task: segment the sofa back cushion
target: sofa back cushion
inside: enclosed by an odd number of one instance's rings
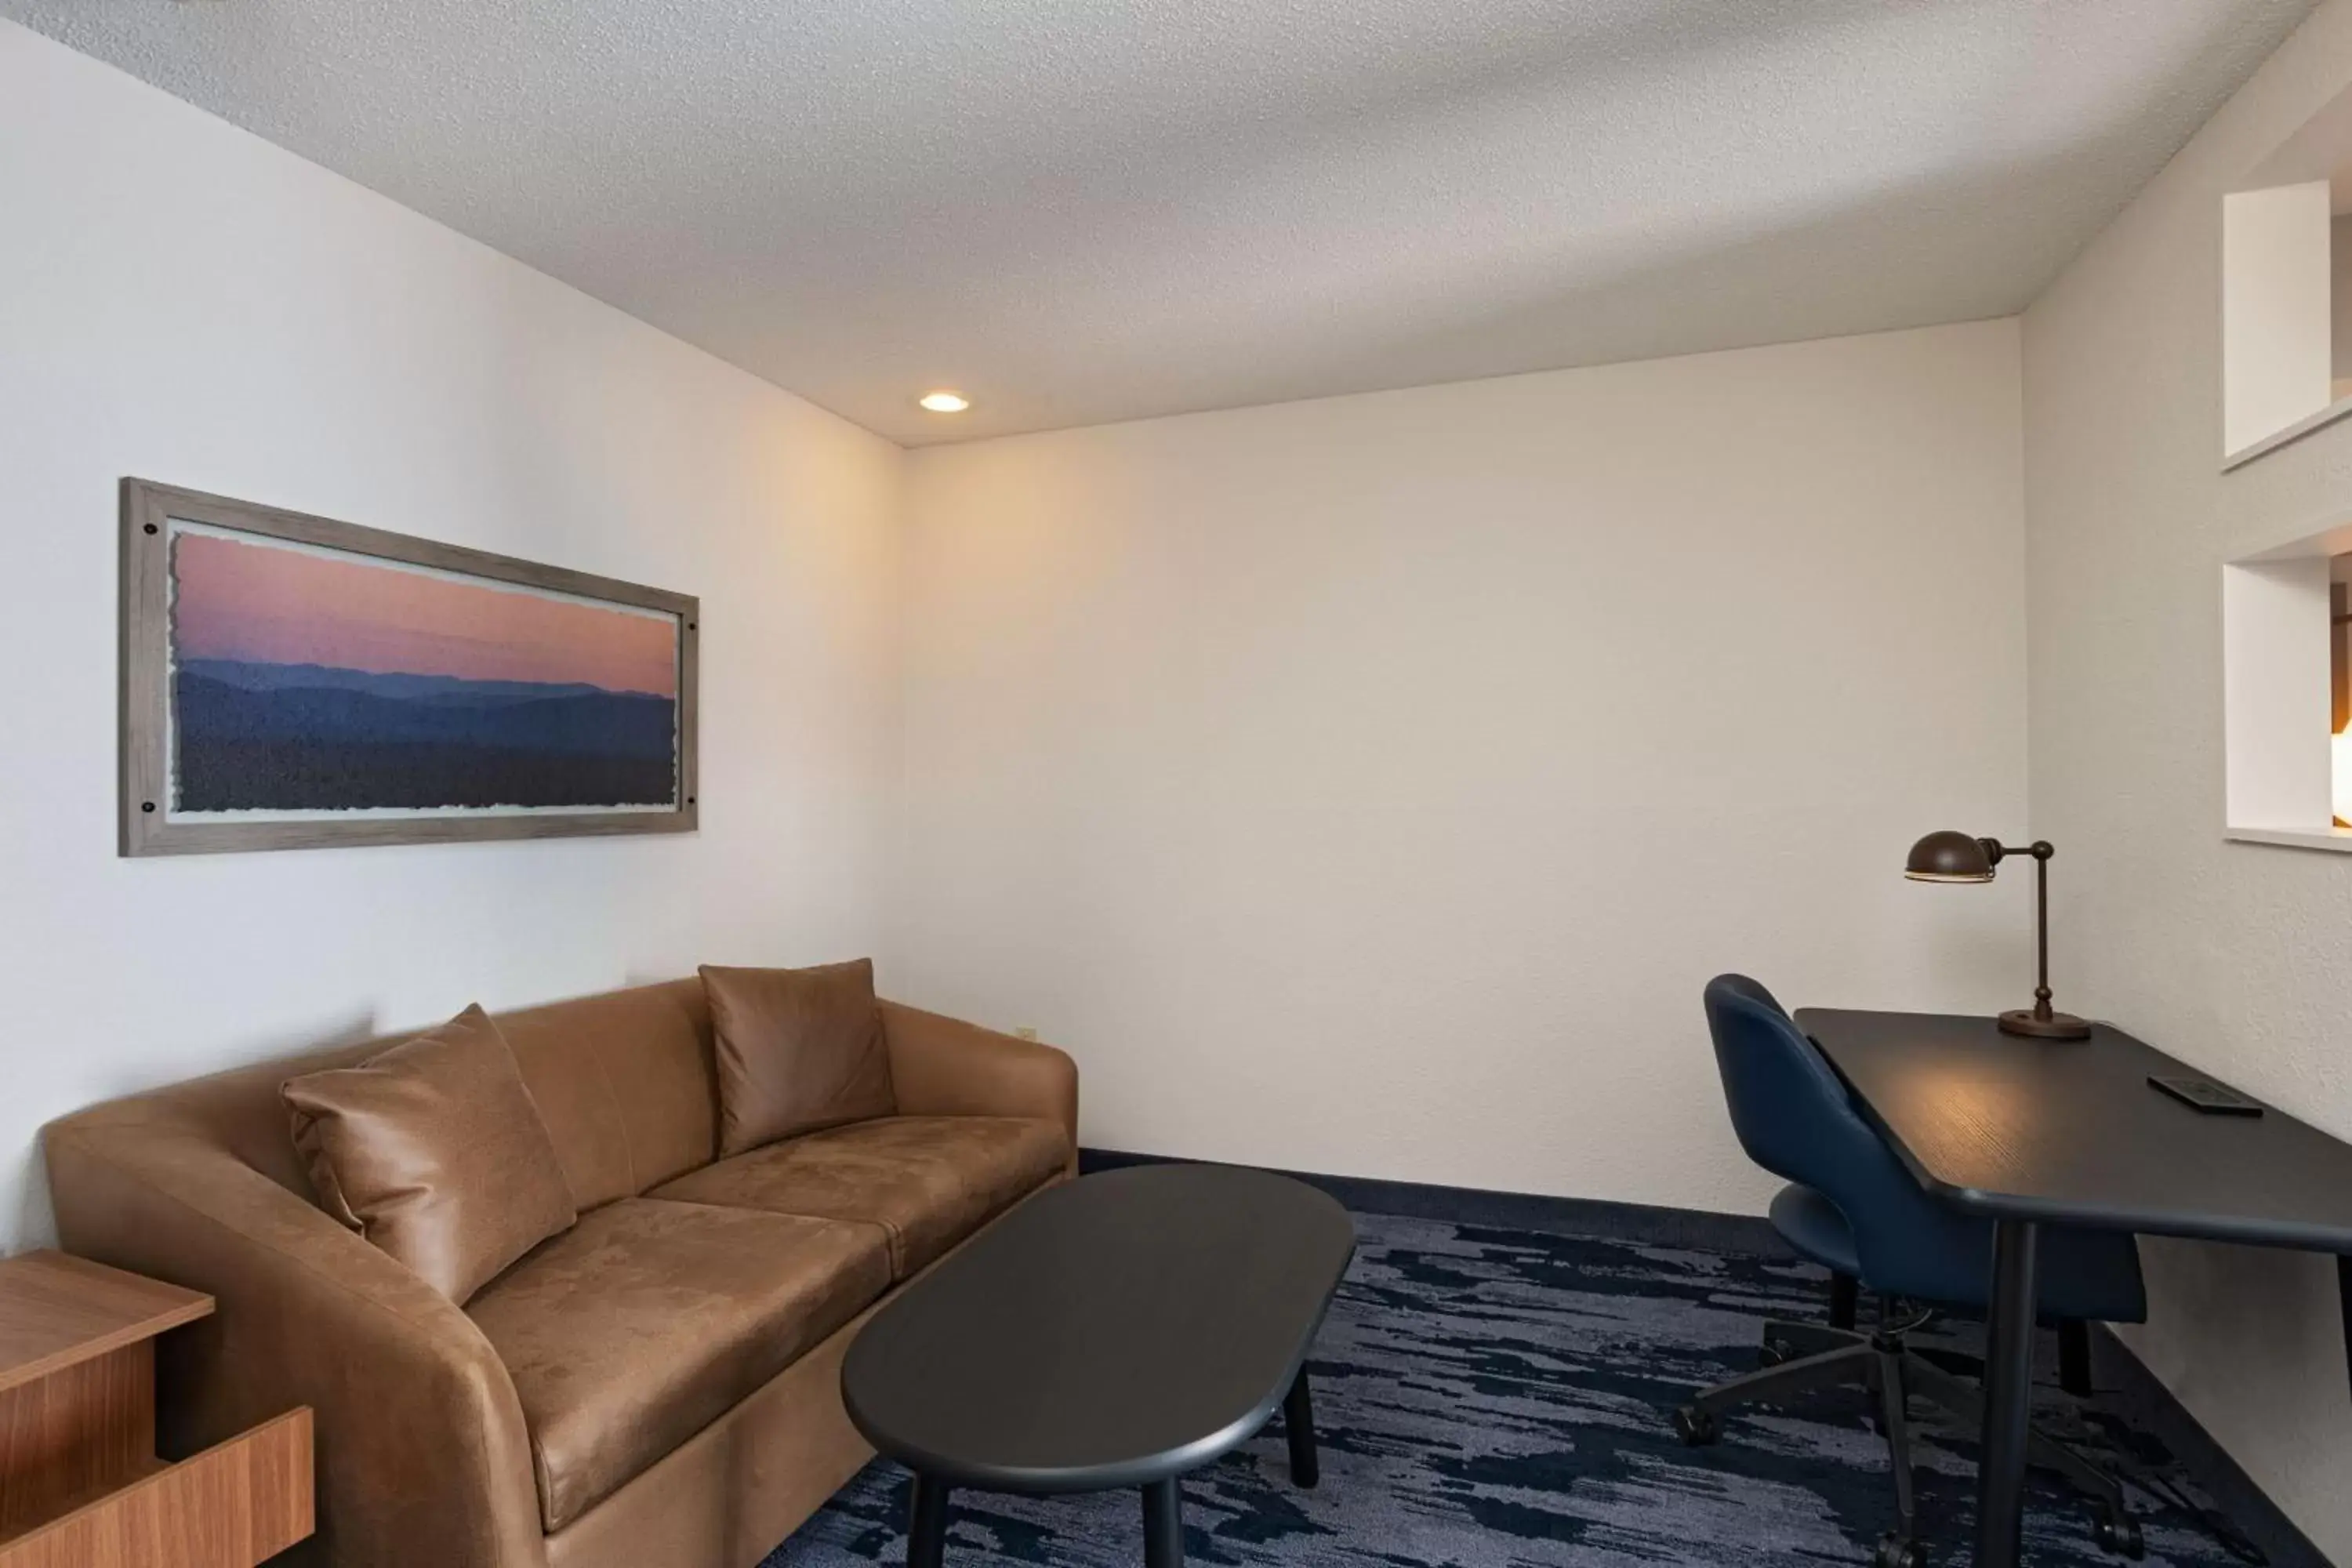
[[[709,995],[715,1038],[719,1156],[737,1154],[777,1140],[841,1124],[895,1114],[896,1105],[870,959],[801,969],[701,968],[700,973]]]
[[[712,1161],[717,1139],[710,1016],[700,981],[689,978],[519,1010],[496,1016],[548,1125],[576,1202],[583,1211],[648,1189]]]
[[[702,982],[689,976],[492,1016],[504,1036],[555,1148],[575,1205],[582,1212],[646,1190],[713,1161],[716,1145],[716,1098],[711,1026]],[[305,1198],[315,1195],[301,1157],[294,1148],[279,1086],[292,1076],[362,1062],[415,1032],[357,1039],[162,1087],[104,1106],[106,1120],[169,1122],[223,1148],[246,1165]]]
[[[459,1305],[532,1247],[572,1226],[577,1215],[558,1156],[507,1043],[482,1008],[471,1006],[451,1022],[353,1065],[289,1079],[280,1090],[291,1115],[293,1142],[305,1162],[322,1208]]]

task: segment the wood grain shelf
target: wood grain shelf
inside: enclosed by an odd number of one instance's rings
[[[162,1463],[154,1454],[154,1337],[212,1313],[212,1298],[53,1251],[0,1260],[0,1568],[249,1568],[306,1537],[314,1530],[311,1412],[296,1409],[179,1463]]]
[[[0,1392],[46,1377],[71,1364],[94,1359],[212,1314],[215,1302],[207,1296],[53,1251],[37,1251],[0,1262]]]
[[[140,1478],[13,1539],[0,1541],[0,1568],[251,1568],[309,1536],[313,1530],[312,1412],[303,1406],[175,1465],[150,1464]]]

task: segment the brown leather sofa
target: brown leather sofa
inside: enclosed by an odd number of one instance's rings
[[[215,1294],[218,1314],[166,1340],[157,1367],[163,1450],[188,1453],[300,1404],[316,1411],[320,1531],[302,1551],[335,1564],[446,1568],[744,1568],[758,1562],[871,1457],[841,1409],[837,1373],[846,1345],[879,1301],[1013,1205],[1075,1170],[1076,1068],[1059,1050],[898,1005],[880,1005],[898,1115],[809,1133],[716,1163],[714,1043],[701,983],[688,979],[513,1013],[498,1019],[556,1146],[581,1216],[458,1307],[318,1207],[297,1154],[278,1086],[289,1076],[367,1057],[374,1044],[238,1070],[89,1109],[47,1129],[46,1152],[61,1241],[70,1251]]]

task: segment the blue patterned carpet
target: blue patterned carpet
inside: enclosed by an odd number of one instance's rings
[[[1862,1391],[1829,1390],[1788,1408],[1753,1407],[1729,1416],[1719,1445],[1686,1449],[1672,1436],[1667,1413],[1693,1389],[1752,1368],[1767,1315],[1820,1321],[1826,1294],[1818,1270],[1738,1256],[1378,1215],[1357,1215],[1360,1249],[1310,1358],[1322,1454],[1321,1487],[1305,1493],[1289,1486],[1279,1420],[1242,1448],[1185,1480],[1187,1562],[1236,1568],[1485,1568],[1732,1564],[1775,1568],[1864,1563],[1894,1513],[1884,1447],[1866,1422]],[[1132,1492],[1042,1500],[958,1492],[948,1551],[949,1568],[1139,1568],[1139,1507]],[[877,1460],[772,1555],[762,1568],[852,1568],[904,1561],[903,1470]],[[1937,1565],[1967,1563],[1976,1445],[1917,1401],[1922,1531]],[[2046,1568],[2121,1563],[2095,1547],[2085,1505],[2057,1481],[2036,1474],[2027,1525],[2026,1561]],[[2036,1408],[2064,1436],[2111,1460],[2121,1447],[2139,1467],[2167,1463],[2160,1445],[2047,1387]],[[2217,1565],[2233,1561],[2183,1512],[2132,1488],[2152,1564]]]

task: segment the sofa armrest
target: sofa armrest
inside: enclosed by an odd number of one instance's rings
[[[314,1410],[320,1498],[316,1557],[341,1565],[446,1564],[448,1568],[544,1568],[547,1561],[528,1433],[513,1384],[488,1342],[461,1310],[391,1258],[200,1131],[166,1116],[116,1119],[102,1109],[50,1126],[44,1142],[60,1238],[71,1252],[214,1295],[217,1313],[163,1341],[157,1360],[163,1441],[168,1451],[192,1451],[300,1405]]]
[[[1077,1126],[1077,1074],[1074,1061],[1058,1048],[886,1000],[880,1004],[895,1096],[901,1113],[916,1115],[991,1115],[1028,1117],[1055,1121],[1064,1129],[1071,1149],[1069,1171],[1076,1173]]]

